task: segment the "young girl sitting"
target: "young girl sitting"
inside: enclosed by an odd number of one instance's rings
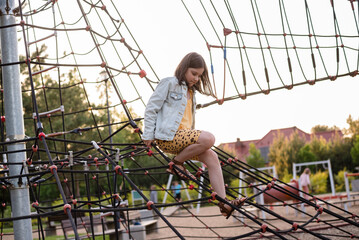
[[[184,167],[184,162],[190,159],[198,160],[207,166],[211,185],[219,197],[227,200],[226,195],[222,171],[217,154],[211,148],[215,142],[215,138],[210,132],[194,129],[195,125],[195,117],[196,101],[195,94],[197,90],[200,93],[216,98],[213,92],[208,75],[208,70],[205,62],[202,56],[193,52],[186,55],[179,64],[175,72],[175,76],[162,79],[158,85],[150,98],[145,111],[144,123],[145,125],[144,132],[142,136],[143,141],[149,148],[155,140],[155,142],[161,150],[168,153],[175,154],[175,156],[171,161],[167,170],[170,174],[176,174],[180,179],[187,180],[195,177]],[[233,213],[233,208],[229,205],[219,202],[220,212],[228,218]],[[239,199],[229,201],[232,205],[239,206],[241,202]],[[187,174],[184,174],[172,166],[174,165]]]

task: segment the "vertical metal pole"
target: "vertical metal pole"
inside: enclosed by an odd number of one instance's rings
[[[336,194],[335,190],[334,181],[332,170],[331,164],[330,160],[327,160],[328,164],[328,168],[330,181],[332,193],[332,196],[335,196]]]
[[[18,63],[13,65],[3,66],[2,70],[4,85],[4,101],[6,124],[6,137],[11,141],[24,139],[24,130],[23,109],[20,76],[20,71]],[[10,180],[11,184],[10,192],[12,212],[12,217],[18,217],[30,215],[30,202],[28,184],[25,177]],[[0,29],[2,64],[19,62],[17,43],[18,45],[16,27],[9,27]],[[16,24],[15,17],[12,12],[15,8],[15,0],[9,0],[5,1],[0,1],[0,8],[2,15],[0,15],[0,26],[6,26]],[[15,240],[28,239],[32,239],[32,232],[31,219],[24,219],[22,220],[17,220],[13,222],[14,236]],[[26,160],[26,151],[8,154],[8,163],[21,163]],[[23,164],[15,165],[9,164],[9,176],[19,175]],[[25,150],[25,143],[15,143],[7,146],[7,151],[17,151]]]

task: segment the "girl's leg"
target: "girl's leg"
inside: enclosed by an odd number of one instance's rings
[[[199,155],[199,161],[203,162],[207,167],[208,169],[210,182],[214,190],[221,198],[225,198],[226,196],[222,171],[217,155],[213,150],[209,149]]]
[[[180,162],[184,162],[188,160],[194,156],[198,156],[213,146],[215,142],[215,137],[211,133],[204,131],[203,130],[198,138],[198,141],[194,144],[192,144],[183,149],[174,159]]]

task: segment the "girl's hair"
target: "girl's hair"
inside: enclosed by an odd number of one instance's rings
[[[307,174],[310,174],[310,170],[311,169],[307,168],[303,171]]]
[[[204,68],[204,71],[200,79],[193,87],[194,89],[198,91],[202,94],[210,96],[216,98],[215,94],[213,92],[211,84],[209,79],[207,66],[203,58],[200,54],[193,52],[191,52],[186,55],[181,61],[177,67],[175,72],[175,76],[176,76],[179,82],[179,84],[186,84],[186,82],[185,75],[189,67],[190,68]]]

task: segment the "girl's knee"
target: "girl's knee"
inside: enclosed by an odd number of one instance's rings
[[[202,144],[209,148],[210,148],[214,145],[215,141],[215,137],[212,133],[204,131],[202,131],[200,137],[199,141],[200,140]]]

